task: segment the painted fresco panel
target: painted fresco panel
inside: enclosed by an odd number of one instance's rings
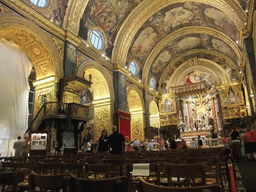
[[[239,82],[239,72],[232,68],[231,67],[228,63],[224,57],[218,55],[207,53],[200,52],[200,53],[191,54],[181,58],[180,60],[173,64],[167,72],[167,77],[169,78],[178,67],[183,63],[187,61],[191,58],[202,58],[210,60],[214,62],[224,69],[229,76],[230,80],[230,82]]]
[[[214,50],[218,52],[220,52],[224,54],[230,58],[236,63],[237,59],[235,52],[233,51],[231,47],[222,41],[212,36],[203,34],[191,34],[193,35],[188,35],[184,37],[176,39],[168,44],[157,56],[152,65],[150,71],[150,76],[154,76],[157,80],[159,79],[162,72],[165,68],[170,62],[172,60],[184,52],[189,51],[193,49],[203,49]],[[185,57],[182,61],[177,62],[169,71],[168,77],[169,76],[171,76],[175,69],[181,64],[187,60],[183,60],[189,58]],[[215,59],[219,60],[222,65],[227,68],[227,64],[224,65],[221,58]],[[230,74],[234,75],[234,71],[232,71],[230,68],[228,69]],[[232,76],[232,81],[236,81],[236,76]],[[207,55],[208,59],[212,59],[210,55]]]
[[[62,27],[65,14],[66,14],[66,7],[67,9],[68,0],[52,0],[51,4],[45,7],[46,8],[41,8],[33,5],[29,0],[21,0],[24,2],[30,5],[32,5],[31,7],[35,8],[35,9],[51,21],[60,27]]]
[[[143,64],[149,53],[158,42],[167,35],[178,29],[188,26],[205,26],[213,28],[227,34],[231,39],[235,41],[239,40],[239,32],[233,22],[226,17],[224,13],[217,9],[209,5],[201,4],[193,2],[189,2],[185,3],[179,3],[171,5],[163,9],[148,19],[135,36],[131,47],[129,52],[128,59],[132,59],[136,58],[139,63]],[[167,46],[171,48],[170,49],[180,53],[196,47],[202,44],[204,48],[213,47],[219,49],[220,47],[220,51],[225,53],[229,53],[229,48],[220,41],[211,39],[213,41],[209,41],[210,36],[204,35],[200,37],[187,37],[179,40],[179,41],[172,42]],[[153,67],[152,72],[155,74],[162,69],[167,62],[163,64],[162,59],[157,58],[155,66],[159,65],[158,62],[160,62],[160,69],[156,69],[156,67]],[[169,50],[169,53],[165,52],[165,54],[168,57],[171,52]],[[144,42],[149,41],[146,43]]]
[[[92,25],[96,25],[102,28],[108,38],[113,40],[112,45],[116,34],[116,31],[122,23],[125,18],[139,3],[143,1],[144,0],[95,0],[94,2],[87,7],[84,13],[83,18],[81,24],[87,28]],[[82,28],[80,25],[80,29]]]

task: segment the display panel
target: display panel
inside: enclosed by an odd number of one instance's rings
[[[46,150],[47,144],[47,133],[32,133],[31,136],[31,150]]]

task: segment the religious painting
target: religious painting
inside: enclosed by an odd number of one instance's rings
[[[231,20],[221,11],[209,5],[192,2],[188,2],[186,3],[179,3],[173,4],[164,8],[149,18],[140,29],[135,36],[133,42],[132,47],[129,51],[128,56],[129,59],[136,59],[140,63],[144,63],[148,55],[157,43],[167,35],[183,27],[192,26],[204,26],[216,29],[224,33],[228,36],[234,41],[239,40],[239,32],[236,27],[232,20]],[[212,39],[207,35],[202,34],[200,37],[184,37],[178,41],[175,40],[166,46],[167,47],[173,46],[173,51],[179,52],[191,49],[198,46],[200,44],[205,48],[212,48],[213,45],[219,46],[220,43],[215,40],[212,42],[208,42]],[[222,45],[223,49],[221,51],[225,48],[225,53],[229,51],[228,47]],[[140,42],[147,42],[149,37],[150,42],[146,46]],[[155,74],[155,69],[153,69],[152,73]],[[173,53],[170,50],[169,53]],[[156,63],[158,62],[156,58]]]
[[[230,88],[229,91],[229,98],[230,104],[235,104],[236,102],[235,94],[233,90]]]
[[[93,96],[90,90],[88,89],[87,89],[81,93],[80,96],[80,104],[85,105],[83,104],[88,104],[92,103],[93,99]]]
[[[193,83],[202,82],[200,81],[205,81],[206,86],[207,90],[211,90],[216,84],[216,82],[214,78],[210,75],[205,72],[199,70],[195,70],[193,71],[188,74],[187,75],[185,79],[183,80],[186,81],[187,81],[187,76],[189,77],[191,82]],[[184,82],[181,83],[184,84]]]

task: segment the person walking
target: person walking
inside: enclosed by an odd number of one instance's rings
[[[250,132],[250,130],[248,127],[247,131],[243,136],[244,146],[246,159],[249,160],[253,159],[252,158],[252,152],[253,154],[252,149],[253,149],[252,146],[252,140],[251,136],[249,132]]]
[[[124,136],[120,133],[117,132],[117,127],[114,125],[112,128],[112,132],[113,132],[109,137],[109,145],[111,149],[111,154],[120,154],[120,155],[124,152],[125,144],[125,140]]]
[[[21,136],[18,136],[18,139],[15,143],[14,141],[13,149],[15,149],[15,157],[21,157],[23,152],[22,149],[22,145]]]
[[[97,153],[97,156],[101,159],[106,155],[110,154],[109,153],[109,149],[108,138],[107,130],[105,129],[103,130],[102,131],[101,136],[98,141],[98,144],[96,148],[95,153]]]

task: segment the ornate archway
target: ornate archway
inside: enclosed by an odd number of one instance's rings
[[[94,61],[88,61],[90,62],[85,62],[79,67],[78,72],[78,76],[80,76],[88,80],[92,79],[91,80],[92,84],[91,83],[91,88],[89,89],[93,95],[93,100],[92,104],[94,108],[94,115],[93,119],[94,123],[93,135],[95,142],[100,137],[102,129],[106,129],[109,133],[112,125],[113,107],[114,94],[112,81],[109,79],[112,79],[108,72],[98,63]]]

